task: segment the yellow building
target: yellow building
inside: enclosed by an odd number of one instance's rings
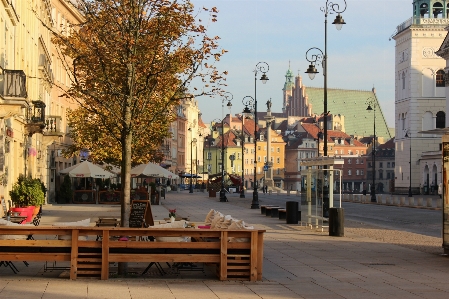
[[[80,15],[69,2],[61,0],[23,0],[19,1],[0,1],[0,60],[0,172],[1,180],[0,195],[9,200],[8,192],[21,174],[42,180],[49,190],[48,201],[54,201],[56,174],[56,162],[57,150],[60,144],[64,145],[69,142],[68,138],[59,138],[67,133],[66,108],[75,106],[61,97],[61,88],[70,86],[70,81],[62,62],[60,54],[51,42],[51,34],[48,28],[64,30],[69,22],[74,23],[81,21]],[[62,162],[61,169],[71,165]]]

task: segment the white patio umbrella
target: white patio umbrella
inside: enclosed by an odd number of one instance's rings
[[[60,174],[67,174],[71,177],[77,177],[81,178],[85,177],[100,178],[110,178],[115,176],[115,174],[113,174],[94,164],[88,161],[83,161],[85,162],[80,163],[59,171]]]
[[[146,164],[142,164],[137,166],[132,169],[131,170],[131,176],[134,177],[149,177],[164,178],[168,178],[175,179],[179,178],[177,175],[171,172],[156,164],[150,162],[150,163]]]

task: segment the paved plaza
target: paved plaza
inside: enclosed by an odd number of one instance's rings
[[[145,276],[137,274],[127,278],[112,278],[107,281],[88,279],[69,280],[65,270],[44,271],[43,262],[31,262],[29,268],[20,262],[15,263],[20,272],[14,275],[9,268],[0,267],[0,298],[70,298],[195,298],[365,298],[449,298],[449,259],[442,255],[441,239],[407,232],[382,229],[356,222],[345,221],[345,237],[331,237],[326,233],[298,225],[287,225],[285,221],[261,215],[260,210],[250,210],[252,196],[249,192],[243,200],[236,194],[227,195],[229,202],[219,202],[218,198],[208,198],[206,193],[168,192],[161,206],[153,206],[153,214],[156,221],[168,216],[167,209],[176,209],[178,215],[189,218],[193,222],[202,222],[209,210],[213,208],[225,214],[229,214],[259,228],[265,229],[263,281],[258,282],[238,281],[220,281],[206,269],[204,273],[200,271],[178,275],[168,272],[165,276],[155,275],[154,270]],[[119,216],[119,206],[101,205],[45,205],[41,225],[50,224],[57,221],[74,221],[90,217],[93,224],[98,216]],[[278,204],[285,207],[285,201],[301,199],[295,196],[259,194],[260,204]],[[130,269],[144,269],[146,265],[130,265]],[[421,243],[417,247],[412,243]]]

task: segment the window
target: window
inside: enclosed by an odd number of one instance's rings
[[[348,150],[348,154],[351,155],[352,155],[352,150]]]
[[[356,159],[356,164],[359,164],[359,159]]]
[[[361,164],[364,164],[364,159],[361,159]]]
[[[277,163],[280,164],[280,159],[281,158],[277,157]]]
[[[212,158],[212,154],[213,153],[209,152],[207,154],[207,160],[211,160]]]
[[[264,146],[264,151],[267,151],[267,146]]]
[[[265,155],[264,157],[264,161],[266,164],[267,161],[267,157]]]
[[[382,168],[383,166],[383,162],[379,162],[379,167]]]
[[[390,176],[390,174],[391,173],[387,172],[387,179],[388,179],[392,178]]]
[[[271,152],[274,152],[274,148],[272,146],[271,148]]]
[[[405,73],[403,70],[402,75],[402,89],[405,90]]]
[[[241,159],[240,154],[241,156],[241,153],[237,153],[237,159]]]
[[[394,169],[395,165],[395,162],[392,162],[392,166]]]
[[[280,149],[281,148],[277,147],[277,152],[280,153]]]
[[[359,171],[361,172],[361,175],[364,175],[364,170]]]
[[[390,168],[390,162],[387,162],[387,168]]]
[[[261,146],[258,146],[257,150],[261,150]]]
[[[362,149],[360,153],[361,153],[362,156],[364,153],[364,151]]]
[[[445,85],[444,78],[445,74],[443,70],[438,70],[436,74],[436,87],[445,87]]]
[[[440,111],[436,113],[436,128],[445,128],[445,112],[441,111]]]
[[[358,177],[359,173],[359,170],[356,170],[356,174]]]
[[[261,157],[259,156],[258,155],[257,162],[261,162]]]
[[[274,162],[274,158],[272,157],[270,157],[270,162]]]
[[[381,170],[379,170],[379,179],[383,179],[383,171]]]
[[[356,150],[356,154],[359,155],[359,150]]]
[[[351,159],[348,159],[348,164],[351,164]]]
[[[348,175],[351,175],[351,170],[348,170]]]

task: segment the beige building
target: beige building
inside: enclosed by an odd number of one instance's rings
[[[412,194],[416,194],[420,192],[428,194],[434,190],[436,192],[437,186],[441,181],[442,164],[441,157],[435,158],[435,152],[441,151],[440,145],[441,137],[435,135],[423,134],[417,132],[445,127],[446,117],[445,82],[444,78],[445,60],[435,54],[440,47],[446,34],[445,28],[449,23],[447,6],[449,1],[443,0],[414,0],[411,9],[412,17],[396,27],[396,34],[392,37],[395,41],[395,80],[396,84],[395,103],[395,153],[395,193],[407,193],[411,183]]]
[[[58,179],[57,170],[73,165],[73,159],[68,160],[58,157],[61,149],[71,141],[65,136],[67,132],[66,113],[67,108],[76,106],[61,97],[62,90],[70,86],[70,79],[66,72],[58,50],[51,44],[51,33],[47,28],[62,31],[66,30],[69,23],[78,23],[82,18],[71,4],[62,0],[26,0],[22,1],[1,1],[0,6],[0,65],[1,69],[0,80],[0,163],[1,184],[0,192],[5,199],[9,198],[8,192],[21,174],[41,179],[48,188],[47,201],[54,202]]]

